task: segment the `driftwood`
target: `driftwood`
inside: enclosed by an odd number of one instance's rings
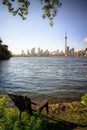
[[[9,94],[8,94],[12,100],[15,104],[15,106],[19,109],[20,113],[19,117],[21,118],[21,113],[25,111],[26,111],[30,114],[31,114],[32,116],[33,112],[37,111],[41,112],[45,106],[47,112],[48,114],[48,100],[47,99],[43,100],[44,101],[40,103],[32,102],[31,99],[26,96],[19,95]]]

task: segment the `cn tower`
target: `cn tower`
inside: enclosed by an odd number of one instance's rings
[[[65,56],[67,56],[67,33],[65,33]]]

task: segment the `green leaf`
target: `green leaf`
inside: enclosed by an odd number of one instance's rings
[[[50,26],[53,26],[53,21],[51,21],[50,24]]]
[[[45,19],[46,17],[45,13],[43,16],[42,14],[42,18]]]
[[[17,14],[22,17],[23,15],[20,13]]]
[[[22,17],[22,20],[26,20],[26,18],[24,17]]]

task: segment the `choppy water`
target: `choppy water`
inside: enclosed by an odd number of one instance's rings
[[[61,99],[62,100],[73,100],[80,99],[81,95],[86,92],[87,92],[87,58],[82,58],[56,57],[23,57],[14,57],[9,60],[0,62],[0,93],[16,93],[25,94],[29,96],[29,97],[37,100],[48,97],[49,98],[53,100],[55,102]]]

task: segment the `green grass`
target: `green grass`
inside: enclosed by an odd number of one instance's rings
[[[69,111],[57,114],[50,112],[49,115],[43,113],[43,115],[39,113],[36,113],[32,116],[30,116],[27,112],[23,112],[21,119],[19,117],[19,113],[18,109],[13,107],[13,104],[12,104],[10,99],[5,96],[1,95],[0,100],[0,130],[87,130],[87,107],[82,105],[83,106],[77,106],[69,110]]]

